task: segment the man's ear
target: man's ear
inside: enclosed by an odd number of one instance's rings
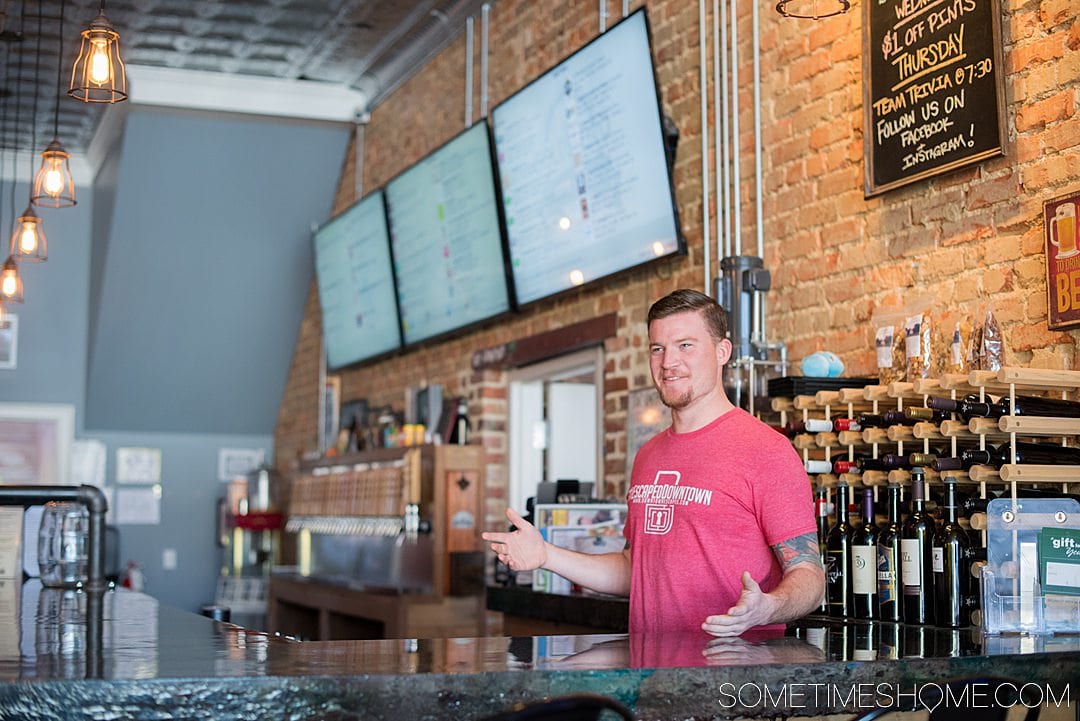
[[[717,344],[716,349],[718,364],[722,366],[726,365],[730,359],[733,351],[733,347],[730,339],[724,338]]]

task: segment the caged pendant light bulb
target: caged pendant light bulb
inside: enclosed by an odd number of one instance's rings
[[[5,304],[12,303],[23,303],[23,284],[19,274],[17,264],[13,258],[9,256],[0,270],[0,301]]]
[[[10,242],[10,256],[20,262],[44,262],[47,258],[47,242],[41,219],[34,211],[30,205],[15,223]]]
[[[81,34],[83,39],[78,57],[73,67],[68,95],[88,103],[116,103],[127,99],[125,68],[119,52],[119,35],[104,13],[104,0],[99,4],[99,14]]]
[[[34,180],[31,198],[32,204],[41,207],[64,208],[76,205],[75,186],[71,175],[69,162],[70,156],[59,140],[58,120],[61,91],[61,69],[64,63],[64,47],[63,38],[66,3],[61,1],[59,28],[59,44],[57,65],[56,88],[57,95],[54,113],[54,138],[42,153],[41,165]]]
[[[34,179],[31,201],[35,206],[58,208],[76,206],[75,189],[70,170],[69,161],[70,155],[61,144],[58,137],[54,138],[42,153],[41,165]]]

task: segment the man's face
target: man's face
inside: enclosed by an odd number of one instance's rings
[[[649,341],[650,367],[653,380],[664,404],[675,410],[686,408],[699,399],[722,391],[720,369],[730,355],[730,345],[726,340],[718,343],[712,336],[702,313],[694,310],[655,320],[649,325]]]

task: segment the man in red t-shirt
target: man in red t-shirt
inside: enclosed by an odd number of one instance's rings
[[[500,560],[514,570],[544,568],[597,591],[630,596],[630,632],[703,630],[715,636],[737,636],[752,628],[774,626],[800,617],[820,606],[825,589],[809,482],[797,455],[786,439],[731,403],[723,390],[722,370],[732,354],[724,311],[709,295],[683,288],[654,303],[647,314],[651,376],[663,402],[671,409],[672,425],[645,444],[636,456],[628,493],[627,546],[622,552],[597,555],[582,554],[546,543],[535,528],[509,507],[506,515],[517,530],[507,533],[483,533]]]

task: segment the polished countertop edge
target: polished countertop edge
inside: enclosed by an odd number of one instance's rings
[[[887,684],[889,694],[919,693],[918,688],[958,677],[992,675],[1051,685],[1060,699],[1065,687],[1080,678],[1080,655],[1044,653],[1024,656],[970,657],[940,659],[648,669],[511,671],[478,673],[385,674],[164,679],[107,681],[81,680],[0,684],[0,719],[59,720],[158,718],[167,709],[169,719],[244,721],[257,718],[322,719],[429,719],[458,718],[479,719],[522,703],[580,692],[596,693],[614,698],[630,706],[638,719],[751,718],[851,713],[866,709],[867,699],[858,699],[859,688],[869,694]],[[787,698],[787,704],[771,703],[764,695],[767,684],[773,700]],[[1069,699],[1076,705],[1078,689],[1068,689]],[[818,688],[816,700],[811,687]]]

